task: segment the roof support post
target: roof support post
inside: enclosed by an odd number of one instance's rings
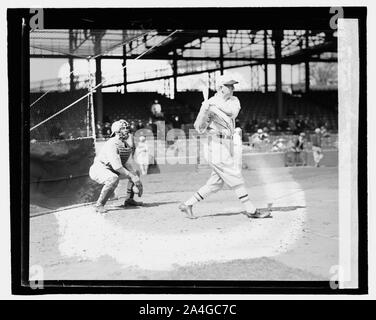
[[[96,108],[97,122],[103,123],[103,101],[102,88],[100,85],[96,90]],[[96,66],[96,75],[95,73],[96,85],[97,85],[102,82],[101,57],[100,59],[100,57],[96,57],[98,58],[95,58]]]
[[[68,59],[70,70],[70,91],[71,91],[75,90],[74,75],[74,63],[72,55],[71,57],[70,55]],[[75,39],[74,40],[73,30],[70,29],[69,32],[69,52],[72,53],[74,48],[73,46]]]
[[[275,64],[276,70],[276,94],[277,110],[278,118],[281,118],[280,119],[284,117],[283,98],[282,87],[282,76],[281,72],[282,62],[281,63],[282,57],[282,52],[281,43],[283,39],[283,30],[273,30],[273,35],[275,51],[276,65]]]
[[[306,56],[305,65],[305,91],[307,94],[310,90],[310,69],[309,58],[310,57]],[[305,37],[305,49],[308,49],[309,45],[309,32],[310,31],[306,30]]]
[[[178,69],[177,58],[177,54],[176,50],[174,50],[173,61],[173,77],[174,95],[174,99],[177,95],[177,91],[178,93],[177,86],[177,79]]]
[[[123,48],[123,60],[122,64],[123,68],[123,83],[124,93],[128,92],[127,91],[127,70],[126,65],[127,61],[126,56],[126,45],[124,45]]]
[[[268,91],[268,64],[267,60],[268,58],[267,41],[267,30],[264,30],[264,60],[265,58],[264,65],[264,89],[265,93],[269,92]]]
[[[223,49],[223,34],[224,33],[220,32],[219,41],[220,39],[220,55],[219,59],[220,63],[220,74],[223,75],[224,71],[224,65],[223,54],[224,56]]]

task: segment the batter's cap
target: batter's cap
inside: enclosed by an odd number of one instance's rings
[[[116,132],[120,132],[120,131],[123,127],[128,129],[129,127],[129,123],[127,121],[123,120],[118,120],[113,123],[111,127],[111,137],[113,137],[114,136]]]
[[[232,85],[240,83],[238,81],[234,79],[234,77],[227,75],[223,75],[219,77],[217,81],[218,86],[227,85]]]

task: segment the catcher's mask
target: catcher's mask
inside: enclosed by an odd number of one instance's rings
[[[125,139],[128,137],[130,126],[128,122],[124,120],[118,120],[113,123],[111,127],[111,137],[113,137],[118,132],[121,139]],[[121,130],[125,128],[127,130]]]

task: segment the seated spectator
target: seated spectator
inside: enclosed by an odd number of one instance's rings
[[[278,139],[273,142],[272,149],[273,152],[280,152],[285,150],[286,148],[285,143],[285,139],[281,138]]]
[[[102,133],[103,137],[108,138],[111,134],[111,124],[109,122],[105,122],[105,123],[103,127]]]
[[[135,122],[135,121],[132,120],[130,123],[130,133],[134,134],[137,130],[137,126]]]
[[[103,130],[103,124],[102,126],[101,122],[98,121],[96,124],[96,134],[97,138],[103,138],[103,134],[102,136]]]
[[[287,119],[288,118],[284,118],[281,122],[281,131],[287,131],[291,130],[290,125],[289,127],[289,123]]]
[[[268,134],[263,131],[262,129],[258,129],[257,132],[250,137],[250,145],[254,148],[260,148],[262,143],[269,143]]]
[[[141,119],[139,120],[138,121],[137,126],[137,130],[139,130],[144,128],[144,125]]]

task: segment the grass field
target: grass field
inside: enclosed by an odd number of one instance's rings
[[[329,272],[331,266],[338,264],[338,167],[320,167],[262,168],[255,170],[243,170],[250,196],[257,207],[264,207],[272,201],[272,217],[260,220],[248,219],[242,212],[243,208],[231,190],[225,189],[210,197],[195,207],[196,220],[186,219],[177,208],[179,203],[187,198],[206,181],[210,173],[208,168],[148,175],[143,178],[145,192],[143,198],[144,206],[132,209],[121,209],[117,207],[123,200],[126,181],[121,181],[117,194],[119,199],[108,202],[110,210],[105,216],[97,215],[91,206],[84,206],[32,217],[30,221],[30,265],[42,266],[44,280],[126,280],[130,279],[151,280],[163,279],[172,280],[329,280],[331,276]]]

